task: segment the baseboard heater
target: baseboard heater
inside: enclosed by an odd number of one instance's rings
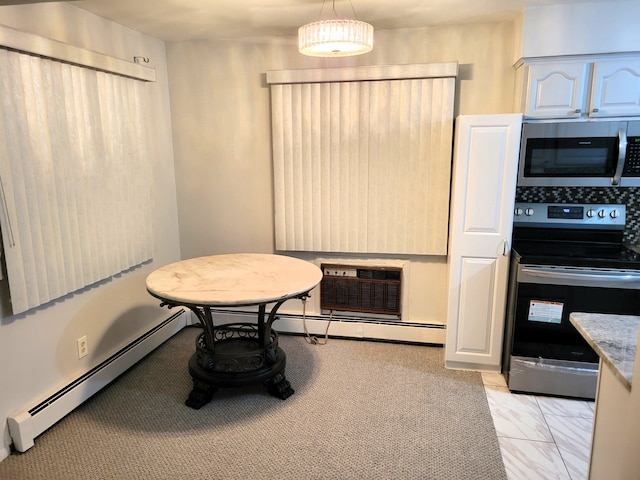
[[[185,311],[180,310],[170,317],[83,375],[62,388],[55,393],[29,407],[19,410],[8,417],[8,425],[14,447],[17,451],[24,452],[34,445],[34,439],[68,414],[81,404],[110,383],[185,326],[186,322]]]
[[[401,295],[402,269],[395,267],[369,267],[346,265],[322,264],[323,278],[320,285],[321,309],[352,312],[362,312],[378,314],[401,315]]]

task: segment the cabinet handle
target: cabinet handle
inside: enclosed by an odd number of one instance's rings
[[[577,109],[576,108],[575,113],[579,114],[583,111],[581,109]]]
[[[592,111],[592,113],[598,113],[599,111],[599,109],[597,108],[593,108]]]

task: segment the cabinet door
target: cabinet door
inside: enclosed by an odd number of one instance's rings
[[[578,61],[580,62],[562,62],[534,64],[527,66],[526,77],[525,105],[524,116],[531,118],[578,118],[582,116],[584,109],[586,89],[588,82],[590,70],[590,62]]]
[[[589,116],[594,117],[623,116],[640,116],[640,59],[621,59],[617,60],[601,61],[594,63],[593,80]]]
[[[456,368],[467,368],[499,371],[501,358],[508,273],[519,146],[522,118],[520,114],[501,115],[461,116],[457,118],[454,155],[449,248],[449,275],[447,329],[445,356],[446,366]]]

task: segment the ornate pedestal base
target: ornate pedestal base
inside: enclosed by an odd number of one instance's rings
[[[278,347],[276,332],[270,331],[270,341],[263,347],[264,341],[252,325],[236,324],[217,327],[217,337],[212,351],[206,348],[203,334],[199,336],[196,342],[196,352],[189,361],[189,372],[193,379],[194,387],[185,403],[189,407],[198,409],[209,402],[218,389],[224,387],[236,387],[251,383],[262,382],[270,395],[284,400],[295,393],[284,374],[286,355],[282,349]]]

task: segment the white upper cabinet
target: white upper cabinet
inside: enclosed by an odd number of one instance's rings
[[[617,117],[640,116],[640,55],[622,55],[526,59],[516,65],[518,75],[521,79],[521,94],[516,98],[517,109],[523,112],[525,118],[536,119],[583,119],[601,117]]]
[[[562,63],[543,63],[526,66],[526,89],[524,115],[531,118],[578,118],[583,115],[587,80],[590,70],[590,64],[586,62],[566,62]]]
[[[589,115],[593,117],[626,116],[640,116],[640,57],[635,59],[601,61],[593,63],[592,88]]]

